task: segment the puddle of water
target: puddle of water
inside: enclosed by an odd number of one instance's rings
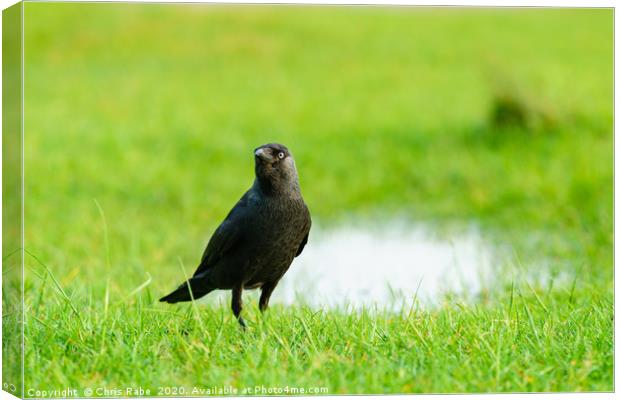
[[[491,266],[491,248],[485,244],[477,231],[469,230],[458,235],[443,238],[432,234],[430,230],[421,226],[413,227],[393,226],[388,228],[376,228],[344,227],[333,230],[313,232],[312,242],[294,262],[274,293],[273,301],[288,304],[301,301],[311,306],[321,306],[336,307],[348,305],[355,308],[372,307],[393,309],[409,306],[417,299],[423,303],[431,304],[442,300],[447,292],[466,297],[479,293],[488,277]]]
[[[342,227],[329,230],[313,229],[309,242],[300,256],[296,258],[272,296],[271,303],[292,304],[306,304],[315,308],[332,307],[373,308],[397,310],[411,305],[416,299],[423,304],[431,304],[441,302],[449,292],[465,298],[478,294],[489,280],[492,257],[492,248],[485,244],[478,231],[471,229],[453,236],[441,237],[433,234],[427,227],[395,224],[391,226]],[[211,297],[227,303],[230,297],[220,295]]]

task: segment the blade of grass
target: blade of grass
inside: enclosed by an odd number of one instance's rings
[[[194,314],[194,318],[198,321],[201,331],[206,332],[210,340],[211,339],[210,334],[205,331],[203,322],[198,309],[189,280],[188,276],[184,267],[184,263],[180,257],[177,257],[186,282],[187,284],[191,299],[192,307]]]
[[[26,249],[23,250],[32,257],[42,266],[46,269],[47,273],[51,278],[62,297],[70,307],[74,313],[78,318],[83,328],[85,328],[85,324],[83,320],[81,315],[75,306],[62,287],[59,281],[55,277],[49,268],[35,255]]]
[[[104,234],[104,246],[106,259],[105,266],[106,284],[106,288],[104,298],[104,320],[106,319],[108,311],[109,305],[109,298],[110,276],[111,261],[110,260],[110,252],[107,221],[104,212],[99,202],[95,199],[93,199],[95,203],[101,217]]]

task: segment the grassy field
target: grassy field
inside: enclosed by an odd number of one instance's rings
[[[25,3],[26,223],[25,342],[26,390],[73,388],[148,388],[151,394],[191,394],[192,387],[327,387],[329,393],[480,392],[499,391],[608,391],[613,389],[613,164],[613,15],[611,10],[469,9],[159,5]],[[191,273],[211,232],[253,180],[252,148],[269,141],[285,142],[295,154],[304,195],[316,222],[328,227],[352,218],[359,221],[405,217],[444,229],[476,223],[490,241],[511,248],[512,264],[524,269],[547,268],[570,277],[568,285],[545,285],[506,277],[474,304],[447,297],[437,308],[414,307],[399,314],[275,306],[261,319],[254,299],[248,302],[249,330],[243,333],[226,306],[184,305],[170,308],[155,301],[183,277],[179,258]],[[5,327],[12,323],[11,314],[2,316]],[[5,349],[18,338],[5,338]]]

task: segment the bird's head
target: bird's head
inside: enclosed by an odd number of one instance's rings
[[[254,152],[255,162],[255,171],[257,180],[264,192],[268,194],[288,193],[299,192],[298,177],[294,160],[292,155],[286,146],[275,143],[270,143],[256,148]]]

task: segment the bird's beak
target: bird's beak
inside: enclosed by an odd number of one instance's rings
[[[257,157],[264,161],[267,161],[271,159],[271,158],[263,148],[260,148],[255,151],[255,157]]]

